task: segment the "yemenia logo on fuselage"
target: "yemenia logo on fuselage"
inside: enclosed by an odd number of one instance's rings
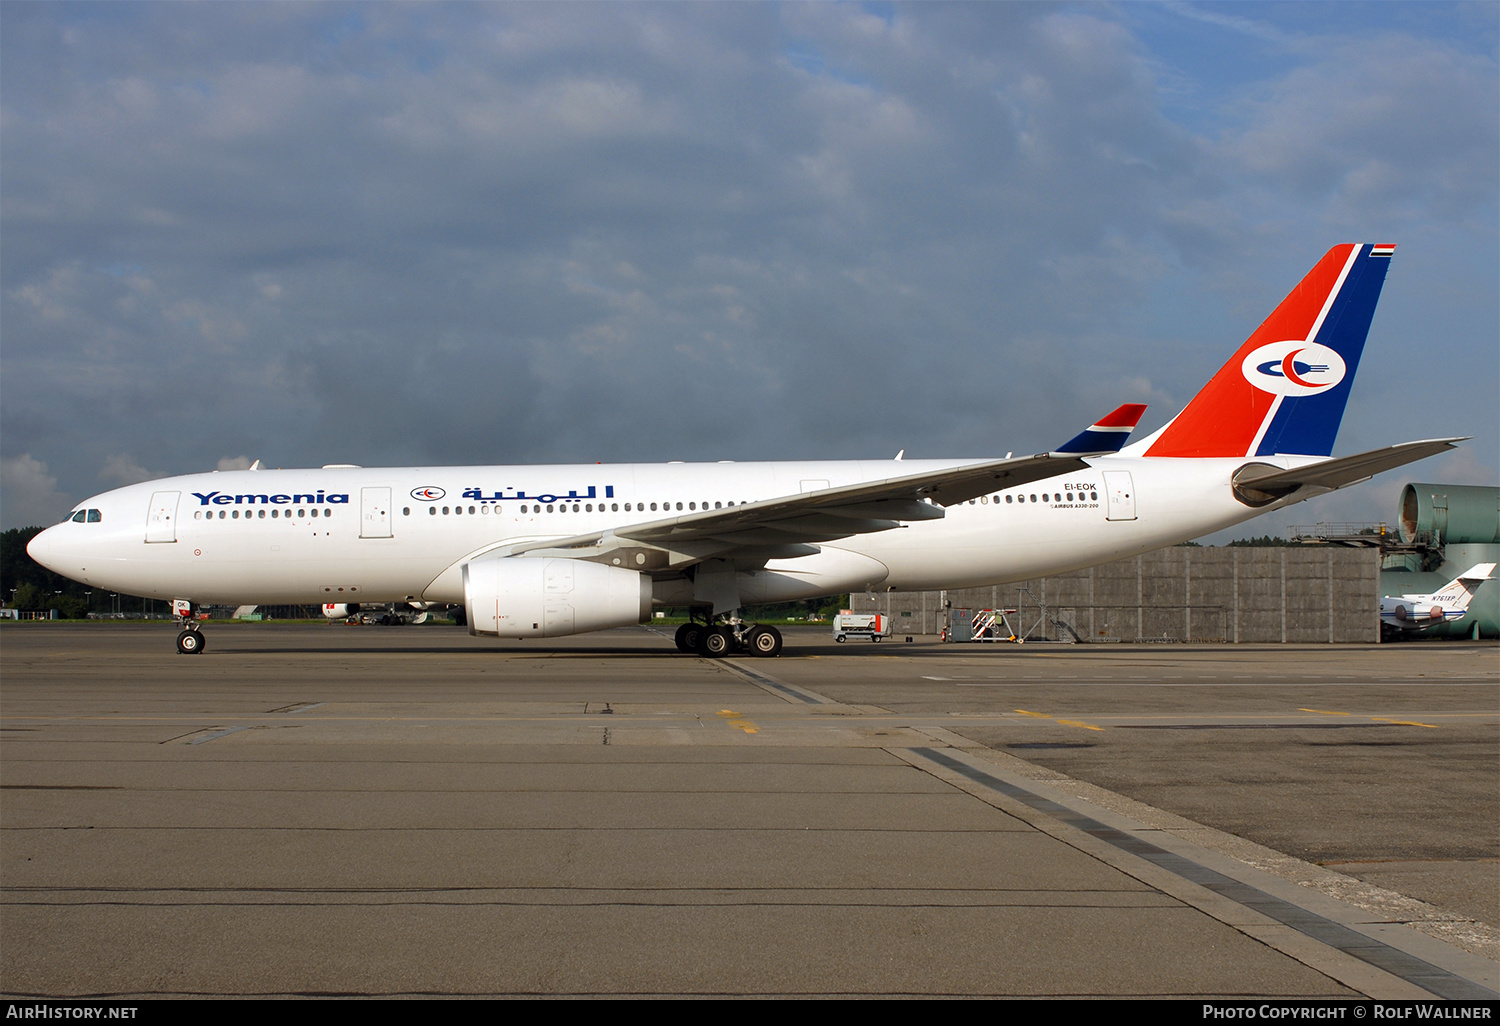
[[[347,493],[326,493],[320,489],[313,493],[283,494],[222,494],[216,491],[205,494],[194,492],[190,493],[200,501],[200,507],[212,504],[221,505],[265,504],[278,505],[306,504],[311,505],[336,504],[346,504],[350,501]]]
[[[1321,344],[1295,340],[1286,340],[1259,347],[1246,356],[1242,363],[1242,374],[1252,385],[1269,393],[1286,396],[1305,396],[1321,393],[1342,381],[1347,370],[1344,361],[1336,351]]]

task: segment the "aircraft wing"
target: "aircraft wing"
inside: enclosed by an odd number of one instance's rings
[[[1455,448],[1457,443],[1468,440],[1468,436],[1408,442],[1346,457],[1336,458],[1288,470],[1277,470],[1264,464],[1249,464],[1236,474],[1234,480],[1235,490],[1261,494],[1268,503],[1305,487],[1331,491],[1367,480],[1376,474]]]
[[[626,526],[618,529],[511,547],[508,554],[554,554],[602,562],[622,550],[651,557],[623,562],[649,570],[684,566],[710,558],[773,559],[817,553],[814,543],[901,527],[906,522],[943,518],[943,506],[955,505],[983,494],[1073,472],[1089,470],[1084,457],[1102,454],[1042,454],[976,463],[829,488]]]

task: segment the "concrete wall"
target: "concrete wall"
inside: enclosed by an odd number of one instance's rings
[[[1053,620],[1068,624],[1082,641],[1343,643],[1379,641],[1380,556],[1377,549],[1323,546],[1265,548],[1233,547],[1216,548],[1176,547],[1064,575],[999,586],[946,592],[957,624],[961,611],[1005,607],[1019,610],[1009,618],[1017,633],[1036,639],[1072,639],[1071,633]],[[895,634],[934,634],[943,624],[942,592],[877,592],[851,595],[853,611],[890,613]]]

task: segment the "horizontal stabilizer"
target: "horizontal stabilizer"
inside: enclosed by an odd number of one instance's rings
[[[1413,441],[1341,458],[1327,460],[1287,470],[1261,463],[1246,464],[1233,476],[1235,495],[1249,505],[1256,506],[1268,504],[1304,488],[1331,491],[1364,481],[1375,475],[1454,448],[1467,437]]]

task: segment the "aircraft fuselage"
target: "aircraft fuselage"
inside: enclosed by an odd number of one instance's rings
[[[33,541],[31,553],[61,574],[97,587],[196,603],[463,602],[462,565],[491,549],[616,529],[677,515],[832,487],[978,462],[905,460],[398,468],[353,468],[220,472],[165,479],[106,492],[85,503],[100,512],[97,522],[59,523]],[[1229,478],[1245,459],[1193,460],[1108,456],[1089,461],[1092,470],[994,492],[950,507],[941,518],[822,543],[818,555],[769,560],[764,570],[779,574],[775,595],[757,596],[751,582],[745,600],[789,600],[873,587],[906,590],[989,585],[1062,572],[1151,550],[1221,529],[1265,511],[1244,506],[1231,493]],[[656,573],[654,598],[661,604],[685,604],[692,599],[672,573]]]

